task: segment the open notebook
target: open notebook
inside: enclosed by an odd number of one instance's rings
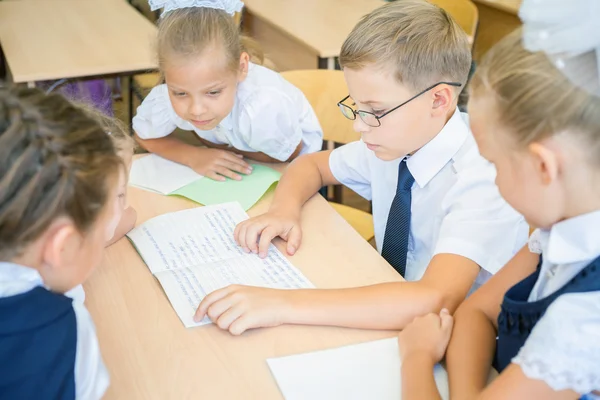
[[[233,232],[236,225],[249,217],[237,202],[196,208],[162,215],[148,220],[127,234],[136,249],[154,276],[158,279],[177,314],[186,327],[202,325],[211,322],[207,318],[199,323],[193,322],[193,316],[200,302],[208,293],[231,284],[238,284],[285,289],[313,287],[306,277],[283,256],[275,246],[271,245],[267,259],[261,259],[256,254],[245,254],[233,239]]]
[[[329,400],[333,399],[356,400],[401,400],[401,389],[400,374],[401,366],[397,338],[386,339],[309,353],[270,359],[267,362],[285,399],[290,400]],[[441,365],[436,365],[433,372],[437,386],[443,399],[449,399],[447,374]],[[497,374],[493,370],[489,379],[493,379]]]
[[[253,164],[253,172],[249,175],[242,175],[242,181],[228,179],[223,182],[218,182],[198,174],[188,167],[165,159],[154,154],[150,154],[135,160],[132,165],[130,175],[129,184],[133,186],[167,195],[182,196],[204,205],[210,205],[236,201],[246,210],[253,206],[264,194],[270,187],[280,179],[280,173],[263,165]]]

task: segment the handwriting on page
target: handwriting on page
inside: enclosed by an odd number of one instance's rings
[[[256,254],[245,254],[233,239],[233,232],[237,224],[248,217],[238,203],[227,203],[218,205],[192,209],[163,215],[145,222],[127,235],[132,241],[151,271],[158,279],[178,315],[186,327],[194,326],[210,322],[206,320],[199,324],[193,321],[193,315],[200,302],[208,293],[232,284],[237,284],[282,289],[308,288],[313,286],[301,272],[297,269],[271,244],[267,259],[261,259]]]
[[[175,213],[165,214],[148,221],[128,234],[135,244],[153,273],[165,270],[180,269],[237,257],[244,254],[234,241],[233,232],[236,224],[247,218],[242,209],[228,204],[218,207],[207,207],[182,211]]]
[[[270,256],[264,260],[255,255],[244,255],[240,257],[221,261],[196,267],[186,268],[160,272],[155,275],[161,283],[174,308],[186,326],[199,325],[193,322],[192,317],[201,300],[209,293],[232,284],[237,284],[282,289],[295,289],[311,287],[310,282],[274,248],[270,252]],[[200,324],[210,323],[208,318]]]

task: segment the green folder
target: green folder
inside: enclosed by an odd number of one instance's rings
[[[238,181],[227,178],[226,181],[220,182],[207,178],[202,178],[168,194],[171,196],[181,196],[204,205],[210,205],[238,201],[244,210],[248,210],[267,192],[270,187],[275,185],[279,181],[281,174],[273,169],[262,165],[252,164],[253,169],[250,175],[242,175],[242,180]]]

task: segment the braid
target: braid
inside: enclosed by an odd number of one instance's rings
[[[0,260],[11,259],[21,252],[23,248],[42,234],[56,217],[63,216],[72,219],[76,227],[83,232],[94,222],[108,197],[109,180],[113,179],[120,163],[110,139],[99,125],[59,95],[45,95],[38,89],[0,88]]]

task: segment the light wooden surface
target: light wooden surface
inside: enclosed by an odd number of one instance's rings
[[[479,62],[484,54],[495,44],[510,33],[521,26],[521,22],[518,16],[518,10],[520,6],[521,0],[473,0],[479,11],[479,29],[475,43],[474,54],[474,59]]]
[[[465,32],[468,36],[468,39],[472,46],[478,28],[478,21],[479,21],[477,8],[471,0],[427,0],[430,2],[447,11],[456,22]]]
[[[317,68],[318,58],[331,59],[337,56],[345,39],[361,17],[385,3],[379,0],[246,0],[245,5],[248,17],[244,22],[245,27],[249,34],[260,42],[269,58],[274,61],[279,70]]]
[[[523,0],[473,0],[474,2],[497,9],[516,16],[518,15],[518,11]]]
[[[82,1],[78,0],[31,0],[27,1],[0,1],[0,42],[14,82],[30,82],[66,78],[86,77],[113,74],[129,73],[157,68],[152,44],[156,36],[156,27],[123,0]]]
[[[85,284],[87,306],[94,319],[103,356],[111,375],[111,384],[105,399],[161,399],[282,399],[281,395],[266,363],[266,358],[317,350],[393,336],[394,332],[370,331],[329,327],[285,326],[250,331],[237,338],[211,325],[189,329],[184,328],[157,281],[127,240],[123,239],[108,249],[101,265]],[[323,198],[316,196],[307,203],[302,213],[303,245],[296,255],[290,259],[318,288],[326,288],[356,286],[401,279],[390,266],[334,211]],[[130,187],[129,200],[138,212],[138,223],[164,213],[198,206],[187,199],[162,196]],[[270,192],[248,214],[255,215],[266,211],[272,196]],[[280,241],[277,246],[284,251]]]
[[[311,105],[316,115],[323,130],[324,140],[328,141],[332,141],[343,144],[359,140],[361,135],[353,129],[353,121],[344,117],[337,106],[337,103],[348,95],[348,89],[345,81],[343,72],[338,70],[316,70],[296,70],[283,72],[281,75],[288,81],[302,91]],[[353,103],[350,99],[349,104]]]

